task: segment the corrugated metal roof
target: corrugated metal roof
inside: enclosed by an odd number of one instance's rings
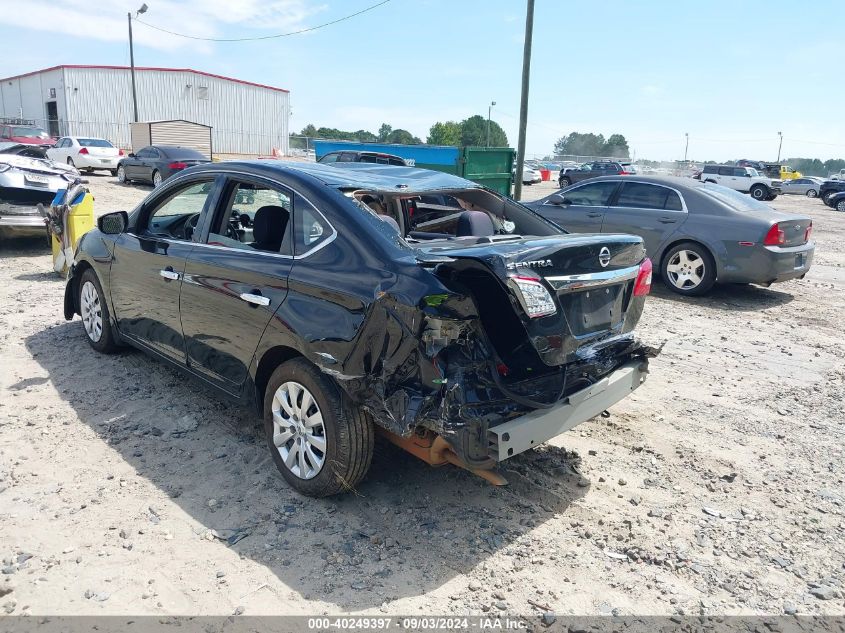
[[[289,90],[272,86],[211,73],[188,68],[147,67],[135,66],[135,71],[183,72],[187,72],[256,87],[288,93]],[[55,70],[64,69],[94,69],[117,70],[130,70],[130,66],[104,65],[85,65],[63,64],[43,69],[3,78],[0,81],[5,81],[17,79]]]

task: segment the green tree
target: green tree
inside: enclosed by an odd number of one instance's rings
[[[487,119],[480,115],[474,115],[461,122],[461,145],[468,146],[480,146],[482,147],[487,145]],[[490,134],[489,147],[507,147],[509,146],[506,134],[499,124],[494,121],[490,121]]]
[[[604,147],[604,155],[606,156],[622,158],[628,158],[630,155],[629,146],[624,136],[620,134],[612,134],[607,140]]]
[[[389,124],[384,123],[380,126],[377,137],[378,142],[386,142],[391,133],[393,129]]]
[[[461,142],[462,129],[460,123],[452,121],[436,122],[430,129],[428,137],[426,141],[428,144],[437,145],[460,146]]]
[[[604,137],[600,134],[571,132],[568,136],[558,139],[554,146],[554,151],[555,155],[570,155],[593,156],[599,156],[603,155],[606,143]]]
[[[355,139],[360,142],[376,142],[378,139],[376,135],[369,131],[362,129],[354,132]]]
[[[392,130],[388,135],[384,142],[398,144],[420,144],[421,140],[406,130],[397,128]]]
[[[302,136],[311,137],[315,137],[317,134],[317,128],[312,124],[307,124],[302,130],[300,134]]]

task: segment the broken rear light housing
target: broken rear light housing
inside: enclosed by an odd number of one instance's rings
[[[644,296],[649,294],[651,289],[652,281],[653,265],[650,258],[646,257],[641,264],[637,276],[634,287],[633,296]]]
[[[511,277],[520,293],[526,312],[530,318],[537,318],[554,314],[558,311],[551,295],[538,278],[523,276],[514,276]]]

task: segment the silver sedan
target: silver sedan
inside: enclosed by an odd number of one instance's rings
[[[823,179],[814,177],[804,177],[795,179],[783,181],[781,187],[783,194],[795,194],[806,195],[807,197],[814,198],[818,196],[818,191]]]

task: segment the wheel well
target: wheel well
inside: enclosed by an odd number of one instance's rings
[[[303,355],[293,348],[282,346],[277,346],[265,352],[258,364],[254,381],[256,390],[256,401],[260,411],[263,406],[264,394],[270,377],[277,367],[282,363],[293,358],[300,357]]]
[[[694,244],[701,247],[710,256],[714,263],[718,275],[718,266],[717,259],[711,249],[706,245],[699,241],[692,239],[678,239],[667,245],[663,250],[661,254],[658,270],[662,278],[663,264],[669,251],[676,246],[685,243]]]
[[[88,270],[94,267],[88,262],[82,259],[75,267],[75,273],[72,278],[72,292],[71,296],[73,301],[74,313],[78,314],[80,310],[79,301],[79,281],[82,275]]]

